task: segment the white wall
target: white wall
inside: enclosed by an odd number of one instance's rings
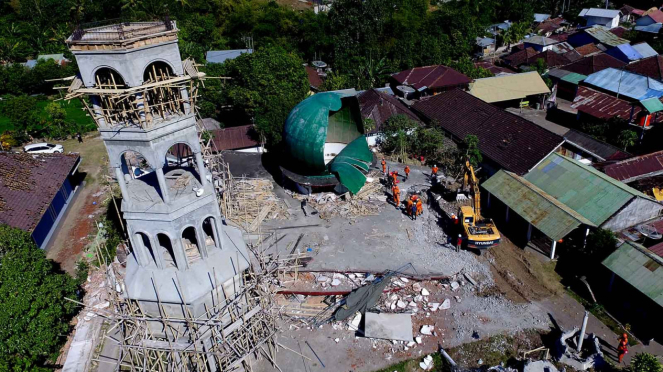
[[[348,145],[344,143],[325,143],[324,150],[324,158],[325,164],[328,164],[333,158],[337,156],[340,151]]]
[[[640,197],[635,197],[622,209],[604,223],[601,227],[613,231],[620,231],[633,226],[643,223],[659,216],[663,209],[663,205],[654,201]]]
[[[618,26],[619,24],[619,17],[617,16],[613,18],[585,16],[584,18],[587,20],[587,26],[600,25],[605,26],[609,28],[613,28]]]
[[[253,147],[236,150],[234,150],[238,152],[249,153],[262,153],[266,152],[266,151],[263,146],[257,146]]]

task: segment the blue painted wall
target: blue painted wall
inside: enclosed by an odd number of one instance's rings
[[[54,223],[59,215],[64,212],[64,207],[73,189],[72,188],[69,178],[67,178],[64,182],[59,191],[55,196],[49,206],[44,213],[40,221],[35,228],[32,234],[33,239],[38,246],[43,249],[44,241],[53,227]]]

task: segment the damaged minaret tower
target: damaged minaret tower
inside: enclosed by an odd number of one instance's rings
[[[241,331],[253,325],[248,318],[261,312],[260,304],[247,294],[247,270],[250,266],[245,243],[239,230],[224,225],[211,175],[205,168],[196,124],[195,103],[197,81],[205,77],[190,60],[182,61],[179,53],[176,22],[166,20],[155,22],[123,23],[76,30],[66,41],[79,66],[80,74],[69,87],[67,99],[81,97],[95,122],[107,149],[110,163],[122,193],[122,208],[132,252],[127,257],[123,294],[124,309],[144,320],[136,323],[134,333],[124,355],[135,354],[129,358],[152,358],[180,365],[182,371],[196,364],[195,370],[224,370],[239,364],[250,351],[240,338],[233,339],[233,331]],[[268,333],[261,318],[253,331],[254,344],[261,344],[261,336]],[[243,317],[241,325],[228,329],[239,317]],[[235,345],[223,346],[219,340]]]

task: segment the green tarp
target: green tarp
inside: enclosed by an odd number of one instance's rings
[[[587,78],[587,76],[585,75],[580,74],[576,73],[571,73],[567,75],[566,75],[561,78],[562,81],[568,82],[573,84],[578,85],[579,82]]]
[[[661,111],[663,111],[663,103],[657,98],[651,98],[640,101],[640,102],[649,113],[653,113]]]

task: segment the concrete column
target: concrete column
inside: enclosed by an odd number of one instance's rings
[[[181,88],[180,91],[182,99],[184,103],[183,104],[184,113],[187,114],[191,113],[191,106],[189,102],[189,96],[188,92],[186,88]]]
[[[173,249],[174,257],[176,264],[177,268],[182,271],[188,268],[189,264],[184,251],[181,234],[176,238],[175,243],[171,242]]]
[[[124,155],[121,155],[120,159],[121,163],[121,168],[124,176],[125,181],[130,182],[133,178],[133,174],[127,163],[126,159]]]
[[[115,172],[118,183],[120,187],[121,193],[123,198],[123,202],[125,202],[129,203],[129,198],[126,180],[125,180],[124,176],[124,172],[122,171],[121,167],[117,167],[116,169],[115,167]]]
[[[157,168],[156,171],[158,181],[163,200],[166,204],[170,203],[170,197],[169,199],[168,189],[165,178],[162,168]]]
[[[165,261],[163,257],[163,253],[160,245],[156,236],[150,238],[150,242],[152,246],[152,251],[155,257],[156,264],[157,268],[162,269],[166,267],[165,265]]]
[[[586,247],[587,241],[588,236],[590,232],[590,228],[588,227],[587,226],[584,238],[583,247],[583,248]]]
[[[142,237],[139,233],[135,233],[131,232],[131,240],[136,257],[138,262],[140,266],[144,267],[148,267],[150,263],[151,259],[147,250],[143,243]]]
[[[505,222],[507,222],[508,224],[509,220],[509,215],[510,209],[507,205],[506,207],[506,211]]]
[[[196,237],[197,237],[198,242],[198,246],[202,258],[206,258],[208,257],[207,246],[205,240],[205,234],[203,230],[202,229],[202,225],[200,226],[195,226]]]
[[[589,316],[589,312],[585,310],[585,313],[580,333],[578,338],[576,351],[579,352],[582,350],[582,347],[586,330],[586,328]]]
[[[201,152],[195,152],[195,157],[200,178],[201,185],[204,187],[207,185],[206,170],[205,166]]]
[[[136,93],[135,95],[136,101],[136,105],[140,122],[139,124],[141,127],[145,127],[146,121],[146,115],[144,107],[145,107],[145,103],[143,93]]]
[[[102,108],[100,104],[100,100],[98,96],[92,96],[90,97],[97,124],[101,127],[107,126],[107,124],[102,113]]]
[[[551,252],[550,259],[554,259],[555,255],[555,252],[557,243],[558,242],[553,240],[553,241],[551,245]]]

